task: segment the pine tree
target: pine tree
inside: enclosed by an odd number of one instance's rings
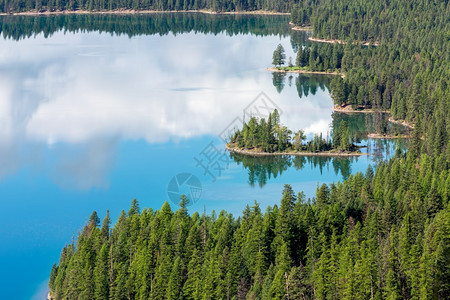
[[[194,250],[192,257],[188,265],[188,269],[187,278],[184,284],[183,289],[183,294],[186,299],[191,299],[196,300],[201,299],[202,292],[202,288],[203,284],[201,283],[202,273],[200,257],[198,250]]]
[[[304,67],[303,54],[303,50],[302,46],[300,46],[297,53],[296,58],[296,65],[300,67]]]
[[[109,215],[109,211],[108,209],[105,217],[102,223],[101,232],[102,242],[104,243],[109,239],[110,231],[109,227],[111,222]]]
[[[90,217],[89,220],[89,224],[91,224],[96,227],[100,224],[100,220],[98,216],[96,211],[93,211],[93,212]]]
[[[398,255],[397,250],[398,235],[396,231],[392,227],[390,234],[389,243],[387,249],[388,252],[387,263],[388,264],[386,277],[385,282],[384,298],[395,300],[396,299],[400,299],[399,274],[399,268],[397,259]]]
[[[138,199],[133,199],[129,210],[128,212],[128,216],[131,216],[136,214],[140,214],[140,210],[138,201],[136,200]]]
[[[293,219],[293,214],[294,206],[296,199],[293,191],[291,186],[286,184],[283,189],[281,203],[278,216],[277,217],[275,225],[275,234],[280,238],[282,242],[286,243],[289,247],[292,237]]]
[[[109,244],[104,244],[101,249],[96,261],[94,272],[94,293],[95,299],[104,300],[110,299],[109,298]]]
[[[312,275],[313,280],[314,284],[315,297],[318,299],[327,299],[327,293],[329,289],[329,282],[328,278],[330,270],[328,269],[329,259],[327,255],[327,252],[323,252],[318,261]]]
[[[279,67],[285,63],[285,57],[286,59],[285,51],[282,45],[280,44],[279,44],[273,53],[273,59],[272,64]]]
[[[48,285],[50,289],[54,289],[55,285],[55,280],[57,276],[57,269],[58,269],[56,264],[53,264],[50,275],[49,280],[49,281]]]
[[[177,257],[174,262],[173,265],[168,284],[168,286],[166,294],[166,299],[179,299],[182,286],[182,280],[183,276],[182,271],[183,270],[181,261],[180,257]]]
[[[339,76],[335,76],[331,82],[330,87],[331,85],[332,95],[333,99],[335,103],[341,105],[346,103],[347,99],[345,84],[343,79]]]
[[[276,265],[276,272],[270,289],[271,299],[279,299],[283,298],[288,292],[288,273],[290,270],[290,258],[288,252],[288,247],[286,243],[283,243],[280,248],[280,252],[277,256]]]

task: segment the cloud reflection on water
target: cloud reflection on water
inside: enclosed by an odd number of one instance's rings
[[[114,162],[115,152],[121,140],[144,140],[151,144],[220,133],[234,117],[242,115],[242,109],[263,90],[283,109],[282,122],[292,129],[304,128],[308,134],[321,132],[326,135],[331,119],[331,102],[327,91],[318,90],[315,96],[299,98],[294,85],[278,94],[272,85],[271,74],[263,69],[270,63],[273,49],[280,41],[278,36],[259,37],[248,35],[239,35],[232,38],[223,34],[213,36],[193,33],[162,36],[148,36],[136,38],[118,37],[95,33],[84,34],[66,34],[59,32],[47,40],[41,35],[18,42],[5,40],[0,53],[0,87],[0,178],[13,173],[29,161],[20,155],[20,149],[32,144],[39,151],[50,152],[52,162],[51,177],[62,187],[88,189],[92,187],[108,188],[107,177]],[[77,151],[69,151],[60,144],[76,147]],[[289,41],[286,37],[281,42],[289,49]],[[38,159],[50,159],[36,155]]]

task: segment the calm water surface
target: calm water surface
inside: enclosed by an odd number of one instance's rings
[[[52,264],[58,260],[61,248],[75,237],[93,210],[97,210],[102,219],[109,208],[114,222],[122,209],[127,209],[131,200],[137,197],[142,207],[159,208],[168,199],[167,186],[173,176],[185,172],[195,175],[202,184],[200,199],[190,207],[190,211],[228,210],[237,216],[247,204],[257,201],[264,207],[278,203],[283,185],[289,182],[297,192],[302,190],[311,198],[318,184],[341,180],[392,154],[395,144],[384,141],[363,140],[362,144],[370,144],[369,155],[356,158],[293,158],[285,157],[258,159],[227,156],[220,169],[211,169],[207,173],[197,162],[211,145],[223,151],[223,143],[218,137],[234,119],[244,117],[243,110],[263,91],[265,101],[280,108],[282,123],[294,130],[302,128],[309,135],[319,134],[328,135],[333,122],[332,103],[328,88],[330,78],[317,76],[298,76],[275,77],[265,69],[270,65],[273,50],[281,42],[289,56],[296,57],[294,52],[305,40],[305,33],[290,33],[285,17],[251,17],[174,15],[173,14],[129,17],[81,16],[25,18],[1,18],[2,34],[0,41],[0,202],[2,214],[0,221],[1,299],[43,299],[47,291],[47,280]],[[334,121],[346,117],[355,132],[363,130],[367,123],[366,117],[335,116]]]

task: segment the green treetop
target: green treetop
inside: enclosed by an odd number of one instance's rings
[[[280,44],[279,44],[273,53],[273,59],[272,64],[279,67],[285,63],[285,57],[286,59],[285,51],[282,45]]]

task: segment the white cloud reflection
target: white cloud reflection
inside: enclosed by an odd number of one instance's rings
[[[283,109],[282,122],[292,129],[304,128],[308,133],[326,133],[331,119],[331,102],[327,93],[319,90],[315,97],[299,98],[294,84],[278,94],[272,84],[272,75],[263,69],[270,63],[273,49],[280,41],[280,37],[233,36],[220,35],[187,34],[159,36],[144,36],[136,38],[118,37],[98,33],[70,34],[57,33],[47,40],[42,35],[17,42],[3,39],[0,55],[0,176],[13,172],[26,160],[16,155],[22,144],[31,143],[45,147],[57,143],[84,145],[79,154],[63,153],[56,169],[72,176],[68,179],[56,179],[63,186],[75,185],[80,188],[107,187],[105,177],[110,170],[116,144],[121,140],[134,140],[143,139],[150,143],[159,143],[204,135],[217,135],[237,116],[242,116],[242,111],[262,90]],[[286,49],[290,48],[288,39],[281,39]]]

